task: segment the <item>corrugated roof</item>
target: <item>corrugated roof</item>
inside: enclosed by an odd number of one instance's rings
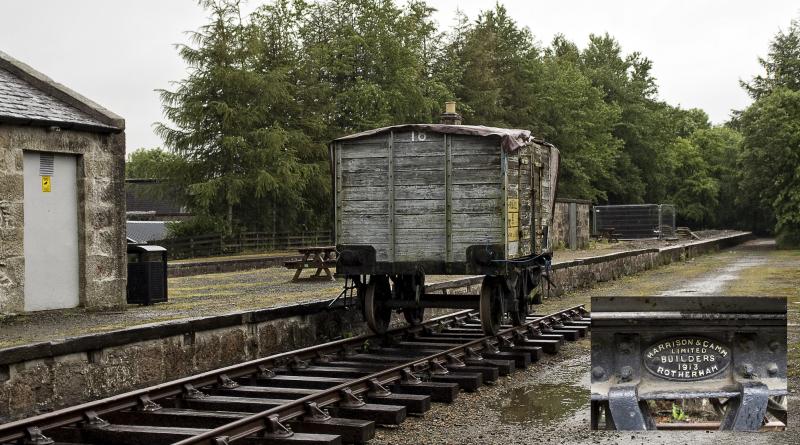
[[[501,147],[508,152],[512,152],[531,143],[534,139],[528,130],[469,125],[425,124],[403,124],[399,125],[374,129],[342,137],[334,141],[340,141],[351,140],[383,133],[390,131],[408,130],[425,131],[430,131],[448,134],[455,134],[485,137],[497,137],[501,138]]]
[[[166,221],[127,221],[127,237],[136,241],[137,242],[147,242],[165,239],[167,235]]]
[[[157,193],[163,186],[156,180],[132,180],[128,179],[126,182],[126,211],[130,213],[137,212],[150,212],[156,215],[172,216],[177,215],[186,215],[188,214],[175,196],[179,193],[175,190],[170,193]]]
[[[43,123],[66,124],[81,127],[102,128],[113,129],[114,127],[109,126],[87,114],[45,93],[7,70],[0,68],[0,119],[16,122],[27,123]]]

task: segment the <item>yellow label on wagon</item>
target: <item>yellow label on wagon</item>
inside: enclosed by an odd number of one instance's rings
[[[519,198],[507,198],[507,219],[508,223],[507,234],[507,238],[509,242],[515,241],[519,240]]]
[[[51,176],[41,176],[41,180],[42,192],[51,192]]]
[[[515,212],[518,213],[519,211],[519,199],[517,198],[508,198],[507,203],[507,208],[509,213]]]

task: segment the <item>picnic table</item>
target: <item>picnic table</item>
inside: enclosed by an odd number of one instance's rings
[[[619,242],[619,233],[615,232],[615,228],[611,227],[601,228],[598,238],[598,241],[600,241],[604,238],[610,243]]]
[[[302,260],[285,262],[284,265],[287,269],[297,269],[292,281],[298,281],[303,270],[316,268],[316,273],[308,278],[319,278],[323,270],[326,274],[327,278],[332,281],[336,281],[331,272],[330,268],[335,266],[336,262],[336,250],[335,246],[314,246],[297,249],[303,256]]]

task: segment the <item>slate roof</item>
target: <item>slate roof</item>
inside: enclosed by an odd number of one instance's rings
[[[27,125],[58,126],[64,128],[73,128],[94,131],[118,131],[124,129],[124,120],[118,116],[21,62],[0,51],[0,122],[6,122]]]

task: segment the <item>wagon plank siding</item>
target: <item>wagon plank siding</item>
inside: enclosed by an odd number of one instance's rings
[[[367,244],[375,246],[378,261],[412,262],[427,261],[465,262],[467,247],[483,244],[505,245],[507,254],[531,254],[535,233],[545,223],[535,211],[537,197],[547,203],[549,174],[538,171],[537,164],[546,172],[550,152],[544,147],[525,146],[515,153],[504,154],[500,146],[500,138],[413,131],[403,129],[347,141],[337,146],[342,153],[337,159],[337,213],[338,243],[343,244]],[[514,216],[509,218],[509,207]]]
[[[341,193],[343,201],[386,201],[388,198],[388,186],[371,187],[365,186],[363,187],[342,187]]]
[[[388,172],[388,165],[387,158],[383,157],[376,157],[372,158],[342,158],[342,169],[343,173],[352,174],[359,174],[365,172],[374,172],[378,171],[383,172]]]

